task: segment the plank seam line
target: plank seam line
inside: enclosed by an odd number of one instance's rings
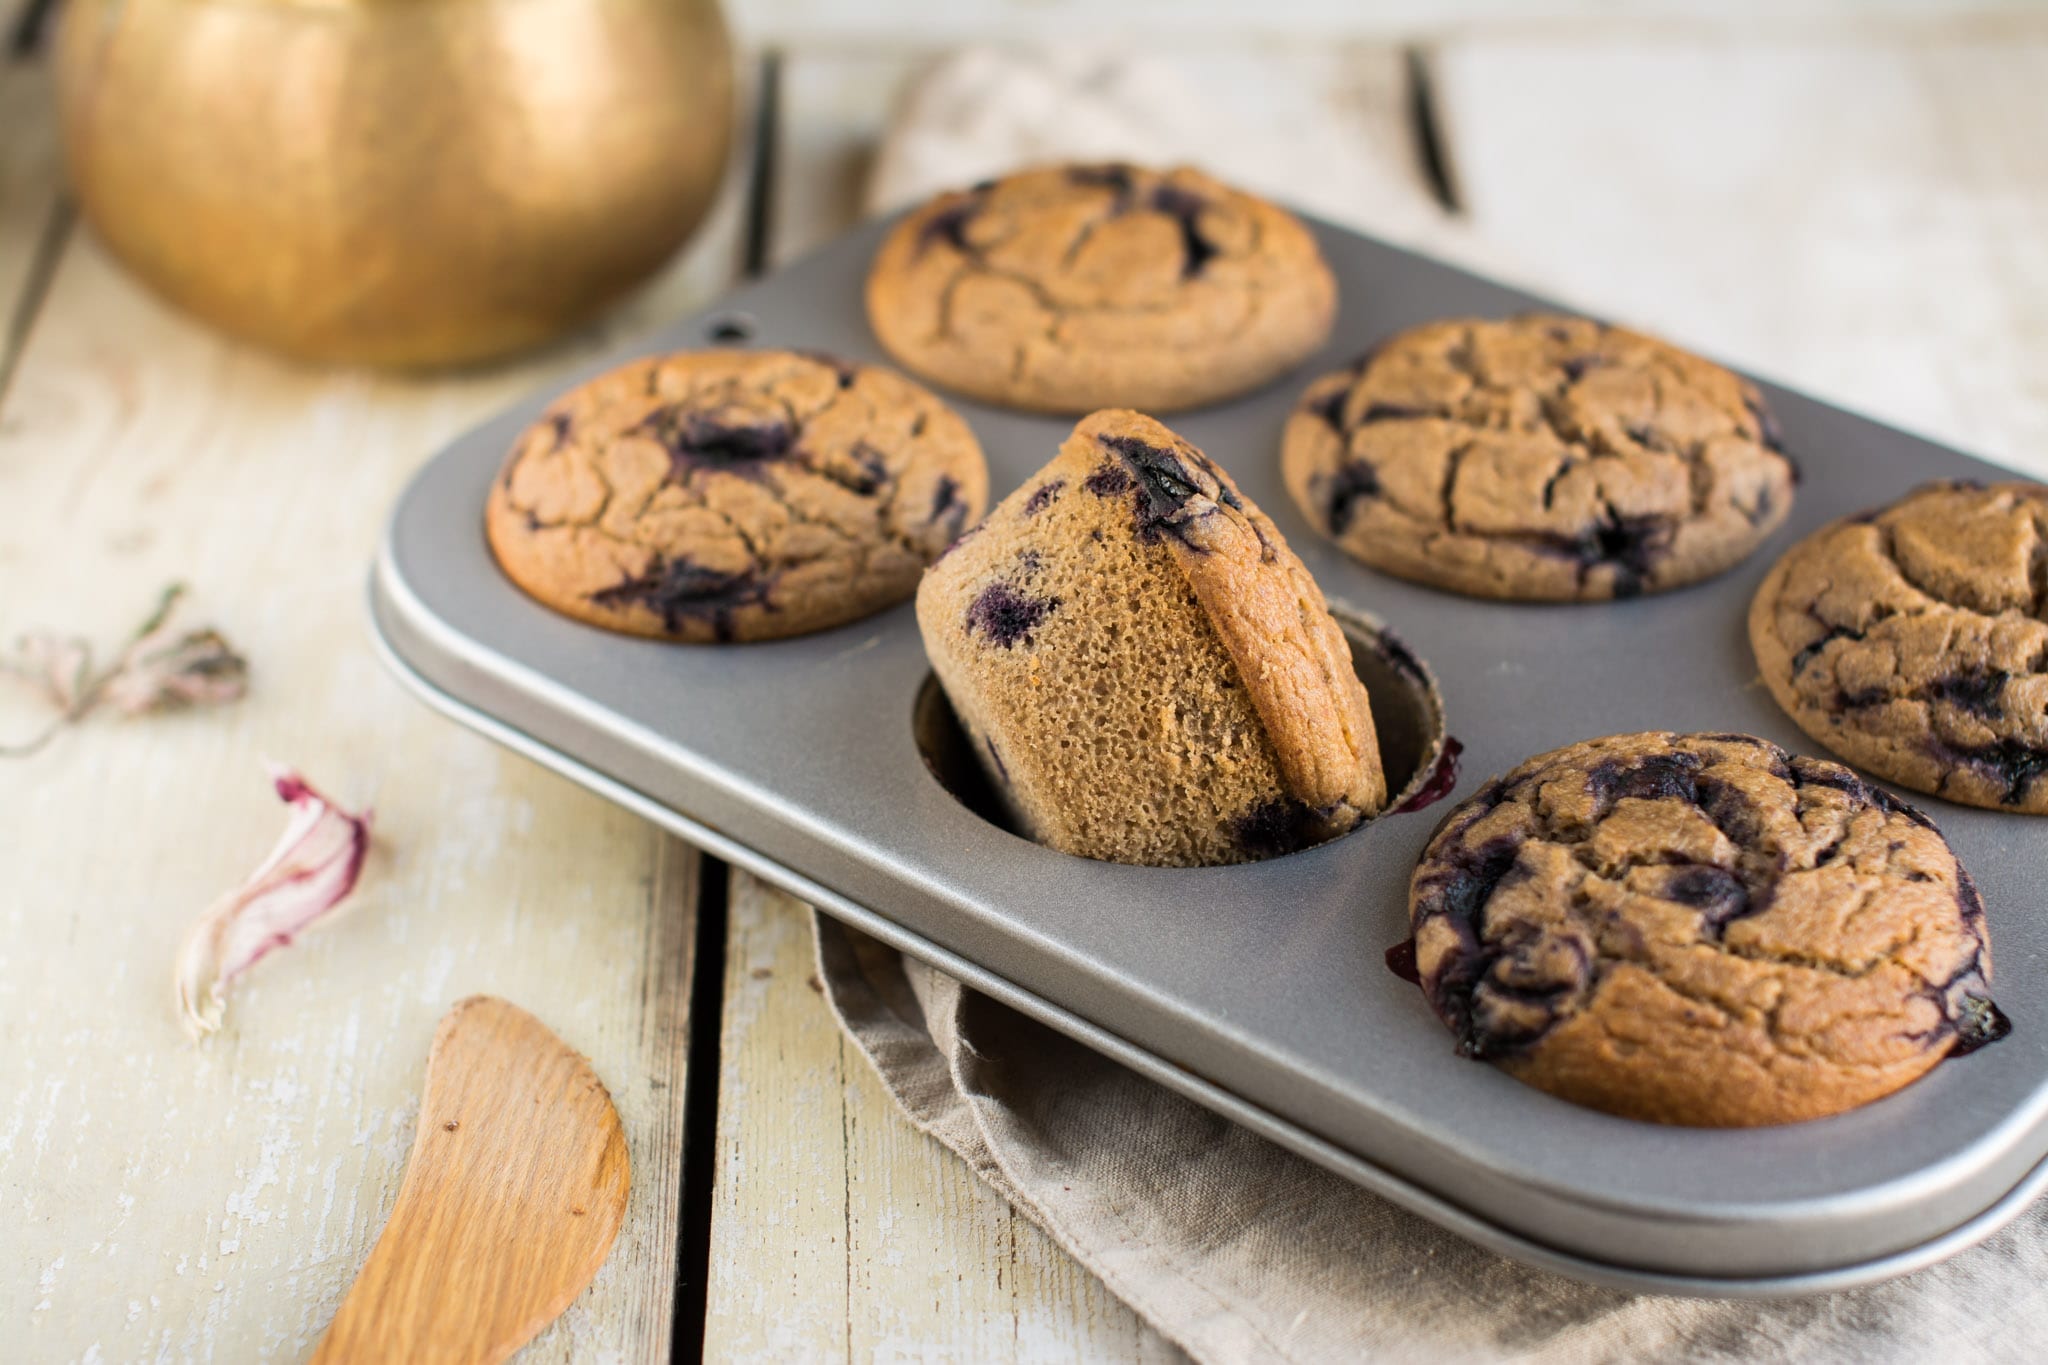
[[[37,242],[0,350],[0,414],[4,414],[11,387],[32,331],[53,284],[57,268],[75,221],[75,212],[68,198],[60,196],[53,204]]]
[[[1411,45],[1403,51],[1406,91],[1406,110],[1419,166],[1430,194],[1446,212],[1458,215],[1464,210],[1445,139],[1428,48]]]
[[[697,934],[686,1057],[683,1164],[678,1215],[679,1239],[671,1353],[671,1362],[703,1360],[708,1314],[712,1229],[717,1177],[718,1101],[722,1077],[722,1034],[729,931],[730,869],[723,861],[702,854],[696,928]],[[756,278],[766,267],[779,120],[781,53],[771,48],[760,57],[756,90],[755,124],[743,229],[742,278]]]

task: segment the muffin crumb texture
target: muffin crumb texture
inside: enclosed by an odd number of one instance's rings
[[[1349,646],[1311,578],[1271,523],[1213,462],[1162,425],[1133,411],[1104,411],[1082,420],[1054,460],[1003,501],[928,573],[918,593],[918,617],[932,665],[990,778],[1024,831],[1059,851],[1118,862],[1185,866],[1248,861],[1288,853],[1342,833],[1382,807],[1387,796],[1367,697],[1352,668]]]

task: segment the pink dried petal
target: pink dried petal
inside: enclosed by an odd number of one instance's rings
[[[91,669],[91,648],[81,637],[60,635],[51,631],[39,631],[23,636],[18,642],[15,656],[5,661],[5,670],[39,689],[58,710],[68,715],[77,711],[89,692]]]
[[[175,983],[179,1013],[186,1032],[196,1040],[219,1029],[230,984],[273,949],[289,946],[295,937],[338,907],[354,888],[369,847],[370,810],[352,816],[329,801],[293,771],[274,764],[269,766],[279,797],[292,807],[286,828],[268,857],[241,886],[215,903],[191,928],[176,958]]]
[[[132,644],[103,686],[101,698],[124,714],[131,716],[172,707],[221,704],[240,699],[246,691],[247,664],[216,630],[204,629],[174,637],[162,627]]]

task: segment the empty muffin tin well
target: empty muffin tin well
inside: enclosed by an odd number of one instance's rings
[[[1368,614],[1340,607],[1333,609],[1351,648],[1353,667],[1370,698],[1387,788],[1392,794],[1382,815],[1411,812],[1433,802],[1454,775],[1454,768],[1439,768],[1443,759],[1446,737],[1440,691],[1425,663],[1415,657],[1399,639]],[[927,770],[949,794],[981,819],[1023,838],[935,676],[928,673],[917,689],[911,715],[912,737]]]
[[[2048,918],[2034,913],[2048,872],[2048,824],[1916,797],[1946,833],[1984,893],[1996,952],[1995,993],[2014,1034],[1862,1110],[1812,1123],[1743,1132],[1663,1129],[1576,1108],[1460,1057],[1416,990],[1384,968],[1383,951],[1405,937],[1408,872],[1446,806],[1384,817],[1320,848],[1237,868],[1139,869],[1063,856],[1004,833],[958,802],[929,773],[905,714],[929,672],[909,604],[824,634],[751,646],[680,646],[611,635],[562,618],[520,595],[492,565],[481,530],[485,494],[513,437],[558,391],[635,353],[708,344],[723,319],[749,318],[752,342],[882,360],[861,314],[861,280],[884,224],[872,224],[629,350],[567,376],[458,440],[427,464],[396,507],[372,580],[373,618],[393,669],[441,709],[853,923],[1473,1240],[1537,1264],[1606,1283],[1722,1296],[1810,1292],[1899,1274],[1982,1238],[2048,1182]],[[1814,750],[1758,683],[1743,628],[1748,600],[1775,555],[1819,525],[1938,477],[1997,477],[1990,465],[1767,384],[1763,387],[1806,474],[1792,518],[1752,559],[1711,583],[1611,605],[1515,606],[1455,597],[1369,572],[1311,532],[1281,487],[1276,446],[1301,387],[1397,329],[1452,314],[1496,316],[1549,304],[1356,234],[1317,227],[1343,292],[1335,339],[1297,373],[1246,399],[1170,418],[1273,517],[1331,598],[1372,612],[1434,668],[1450,730],[1465,748],[1454,801],[1525,757],[1586,737],[1652,728],[1752,731],[1800,753]],[[958,403],[987,449],[996,499],[1050,459],[1072,422]]]

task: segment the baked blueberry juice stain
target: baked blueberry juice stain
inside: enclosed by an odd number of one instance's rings
[[[1028,594],[1012,584],[998,581],[984,588],[969,605],[966,616],[966,627],[970,633],[978,631],[999,648],[1010,649],[1020,643],[1030,645],[1033,631],[1061,604],[1057,597],[1039,597]]]
[[[1463,751],[1463,744],[1453,736],[1445,735],[1442,747],[1427,779],[1410,798],[1394,809],[1395,814],[1415,813],[1428,807],[1447,797],[1455,789],[1459,770],[1459,759]]]
[[[603,606],[642,605],[661,616],[665,629],[672,634],[679,633],[688,619],[709,620],[720,643],[732,641],[734,611],[754,604],[773,611],[768,599],[770,583],[756,579],[752,573],[730,574],[695,565],[685,558],[664,563],[658,560],[647,572],[593,594],[591,600]]]
[[[786,422],[729,423],[712,414],[692,412],[674,405],[652,411],[634,430],[659,442],[670,455],[673,477],[680,479],[692,468],[752,475],[760,465],[788,458],[797,440],[797,430]]]

